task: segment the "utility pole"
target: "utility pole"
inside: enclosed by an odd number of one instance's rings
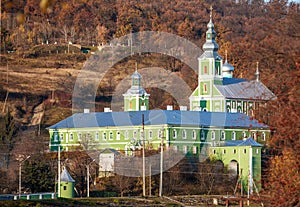
[[[142,151],[142,164],[143,170],[142,168],[143,184],[143,197],[147,196],[146,195],[146,190],[145,183],[146,185],[145,181],[146,183],[145,178],[145,141],[144,136],[145,138],[144,133],[144,114],[142,114],[142,140],[143,144]]]
[[[90,177],[89,172],[89,167],[91,163],[95,161],[95,160],[94,158],[91,162],[86,165],[87,171],[87,197],[91,196],[90,195],[89,192],[90,194],[90,185],[89,182],[90,184],[89,177]]]
[[[161,149],[160,164],[160,177],[159,192],[159,197],[163,196],[162,195],[162,187],[163,183],[162,185],[163,179],[163,151],[164,139],[163,141],[164,136],[164,134],[163,136],[164,131],[162,131],[161,142]]]
[[[61,190],[60,187],[61,183],[60,185],[61,181],[61,174],[60,176],[61,172],[61,168],[60,161],[61,163],[60,152],[60,144],[58,147],[58,193],[57,197],[59,198],[61,194],[60,195]]]
[[[21,187],[22,181],[21,180],[22,170],[22,166],[23,162],[25,162],[28,158],[29,160],[30,156],[27,156],[24,160],[20,161],[19,162],[19,200],[21,197],[21,189],[22,185]]]
[[[149,196],[151,196],[151,163],[149,166]]]

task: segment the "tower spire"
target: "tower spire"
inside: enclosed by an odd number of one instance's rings
[[[211,4],[210,9],[210,22],[212,22],[212,18],[213,8]]]
[[[206,53],[205,57],[217,58],[215,57],[219,56],[217,52],[219,48],[219,47],[215,40],[216,36],[216,33],[214,29],[214,25],[212,19],[213,12],[213,8],[211,5],[210,10],[210,19],[208,25],[207,23],[206,41],[203,46],[204,53]]]
[[[256,62],[256,67],[257,65],[255,75],[256,76],[256,80],[257,82],[260,81],[259,76],[260,75],[259,68],[259,62]]]

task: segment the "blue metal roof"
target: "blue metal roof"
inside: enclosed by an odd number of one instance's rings
[[[75,182],[75,181],[71,176],[67,170],[65,167],[61,173],[61,178],[59,179],[63,182]]]
[[[260,147],[264,146],[260,144],[254,140],[252,139],[254,138],[250,137],[245,140],[239,140],[229,141],[225,141],[224,147],[225,146],[249,146]]]
[[[104,112],[82,113],[77,113],[49,127],[48,129],[78,128],[106,127],[107,126],[138,126],[142,125],[142,116],[144,113],[144,125],[169,125],[213,127],[220,127],[243,128],[268,128],[268,126],[257,121],[244,114],[238,113],[211,112],[191,111],[165,110],[148,110],[146,111],[118,112]]]

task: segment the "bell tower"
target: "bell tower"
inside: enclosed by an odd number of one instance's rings
[[[149,94],[142,88],[141,83],[142,76],[136,71],[132,74],[131,79],[131,89],[130,87],[124,95],[123,93],[124,99],[124,111],[138,111],[149,110],[149,98],[150,94]]]

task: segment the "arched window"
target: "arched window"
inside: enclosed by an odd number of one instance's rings
[[[192,134],[192,139],[196,139],[196,134],[197,134],[195,129],[194,131],[193,129]]]
[[[215,131],[212,131],[211,134],[211,140],[215,140]]]
[[[177,137],[177,133],[176,129],[173,129],[173,138],[176,139]]]
[[[203,130],[201,130],[201,140],[205,140],[205,131]]]
[[[232,140],[236,140],[236,132],[234,130],[232,133],[232,138],[231,136]]]
[[[109,140],[113,140],[113,132],[110,132],[109,136]]]
[[[185,139],[186,139],[186,130],[182,130],[182,138]]]
[[[150,129],[149,134],[149,139],[152,139],[153,135],[152,131]]]
[[[266,136],[265,132],[262,132],[262,141],[266,141]]]
[[[116,140],[120,140],[120,132],[118,130]]]
[[[222,131],[221,134],[221,140],[225,140],[226,138],[226,136],[225,131]]]

